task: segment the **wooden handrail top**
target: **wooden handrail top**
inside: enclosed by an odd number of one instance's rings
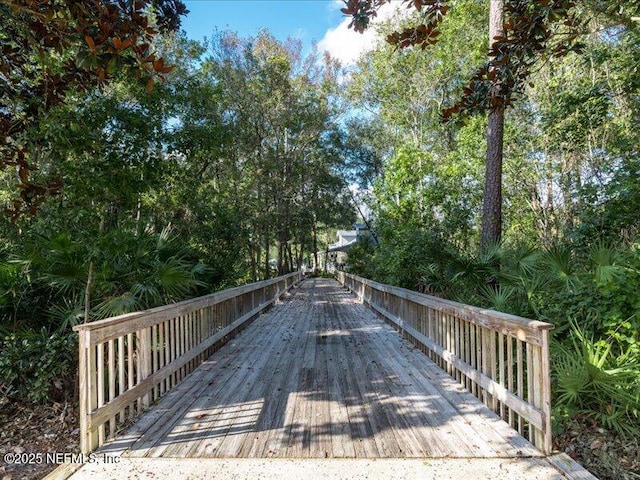
[[[345,273],[345,275],[350,276],[367,285],[377,290],[391,294],[444,313],[454,315],[467,321],[497,330],[504,328],[512,333],[522,331],[535,335],[541,331],[555,329],[554,324],[526,318],[489,309],[485,309],[409,290],[404,288],[386,285],[371,280]]]
[[[203,307],[217,304],[229,299],[279,282],[284,279],[296,276],[299,272],[294,272],[290,274],[283,276],[235,287],[203,296],[167,305],[157,307],[141,311],[132,312],[109,318],[88,323],[77,325],[73,327],[73,331],[90,331],[103,329],[144,317],[158,316],[158,324],[166,319],[185,314]]]

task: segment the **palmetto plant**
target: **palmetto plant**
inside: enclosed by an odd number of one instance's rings
[[[568,347],[560,344],[555,345],[556,356],[553,371],[556,389],[555,403],[557,407],[565,408],[569,414],[583,414],[593,418],[607,427],[613,429],[622,434],[640,435],[640,360],[629,352],[619,356],[613,356],[610,343],[604,340],[596,341],[581,330],[574,320],[571,326],[572,345]]]
[[[182,300],[197,293],[198,289],[207,285],[204,280],[209,268],[191,257],[189,248],[183,243],[179,243],[168,228],[159,233],[145,232],[141,234],[119,230],[106,232],[88,241],[73,240],[67,233],[38,239],[39,248],[28,249],[24,257],[14,260],[24,271],[28,271],[34,285],[50,293],[41,298],[42,308],[47,312],[53,329],[65,328],[83,321],[88,312],[90,320],[99,319]],[[90,302],[89,309],[85,309],[87,298]]]
[[[204,264],[194,261],[188,257],[188,249],[172,235],[170,229],[166,228],[159,234],[148,234],[138,235],[128,238],[128,242],[118,248],[117,254],[110,263],[103,260],[100,270],[103,282],[101,287],[110,290],[101,295],[102,300],[95,306],[95,317],[102,318],[169,303],[184,299],[196,292],[198,287],[205,287],[207,283],[201,280],[207,272],[207,268]]]

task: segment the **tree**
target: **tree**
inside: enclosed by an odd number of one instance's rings
[[[500,243],[502,232],[502,171],[504,128],[504,107],[502,102],[495,101],[493,97],[500,97],[500,85],[496,83],[492,87],[489,93],[490,97],[490,104],[496,106],[489,111],[486,135],[487,142],[485,168],[485,174],[481,236],[481,249],[485,250],[492,245]],[[504,36],[504,0],[490,0],[489,30],[489,42],[490,50],[496,39]]]
[[[489,122],[487,130],[487,156],[481,242],[482,249],[500,241],[502,217],[502,140],[505,108],[512,103],[514,94],[522,90],[534,65],[544,51],[562,55],[571,49],[578,32],[570,31],[563,39],[563,43],[553,44],[557,26],[564,23],[570,28],[576,23],[572,8],[574,4],[572,0],[559,0],[551,2],[533,2],[522,0],[510,0],[505,3],[501,0],[491,0],[490,19],[490,46],[488,62],[478,69],[463,92],[461,99],[451,106],[442,110],[442,116],[446,120],[459,113],[471,114],[481,112],[489,112]],[[388,35],[387,42],[400,48],[418,46],[423,49],[437,42],[440,33],[439,28],[449,9],[445,2],[434,0],[402,0],[421,13],[419,24]],[[342,12],[353,17],[351,24],[356,31],[363,31],[369,24],[377,9],[389,0],[344,0],[346,5]]]
[[[60,178],[51,178],[46,171],[38,171],[42,156],[40,124],[49,112],[65,103],[68,94],[92,89],[104,84],[118,72],[124,72],[131,78],[137,79],[151,89],[155,79],[167,73],[172,69],[153,53],[151,42],[158,31],[176,30],[180,25],[179,16],[188,13],[181,0],[82,0],[71,2],[53,2],[46,0],[4,0],[0,5],[0,39],[1,43],[0,84],[0,168],[15,167],[20,197],[15,199],[9,212],[14,218],[25,210],[34,213],[45,197],[59,192],[62,185]],[[151,9],[155,12],[157,30],[152,26]]]

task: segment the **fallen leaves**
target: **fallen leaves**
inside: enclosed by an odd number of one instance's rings
[[[35,405],[12,403],[5,402],[0,410],[0,459],[6,453],[20,454],[25,453],[45,453],[61,452],[74,453],[79,451],[78,412],[76,406],[69,402],[55,403],[48,405]],[[55,468],[53,464],[24,464],[4,465],[0,463],[0,479],[5,480],[30,479],[39,479]]]

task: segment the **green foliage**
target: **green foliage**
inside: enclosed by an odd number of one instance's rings
[[[5,395],[11,399],[26,399],[30,401],[40,403],[64,398],[68,389],[73,388],[76,379],[74,366],[77,356],[77,337],[75,333],[62,330],[50,334],[44,328],[39,331],[27,330],[15,332],[5,336],[0,341],[0,395]]]
[[[612,344],[607,340],[594,341],[593,337],[588,337],[576,323],[572,321],[571,330],[571,346],[555,345],[555,356],[553,364],[553,375],[556,387],[555,404],[556,410],[567,415],[583,414],[592,417],[599,423],[622,434],[636,435],[640,434],[640,359],[630,349],[616,356],[612,351]]]

